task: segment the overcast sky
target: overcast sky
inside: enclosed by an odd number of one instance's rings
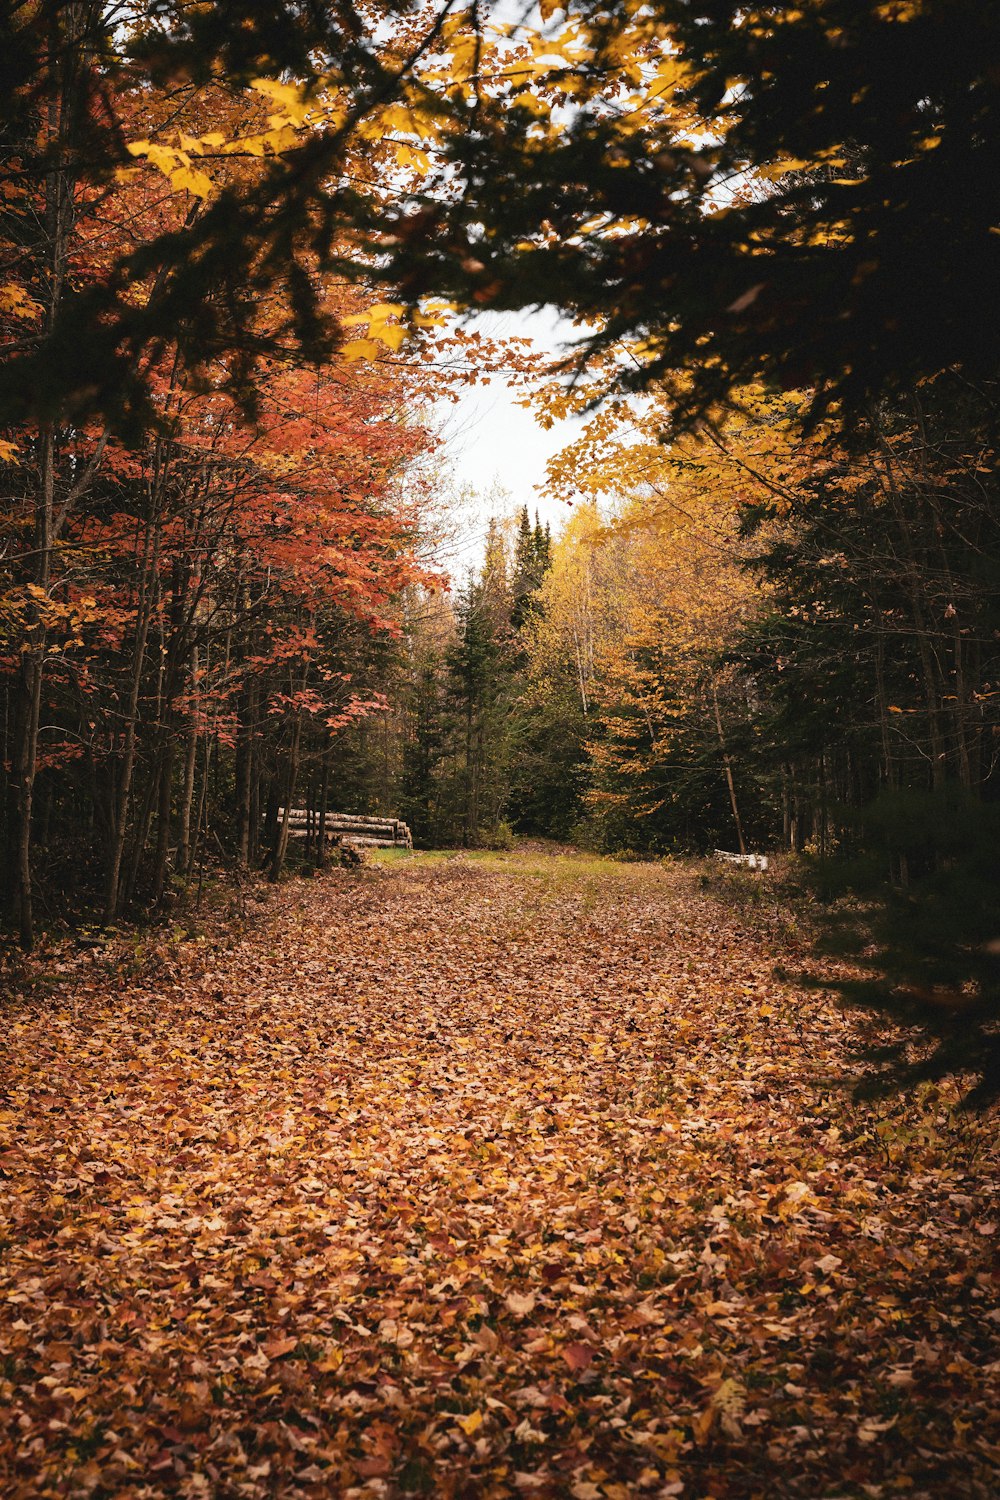
[[[561,421],[547,431],[538,426],[531,413],[517,404],[524,394],[521,388],[510,388],[501,373],[493,376],[489,385],[470,386],[458,405],[442,403],[440,412],[445,445],[444,454],[457,488],[469,485],[485,500],[496,486],[509,493],[506,509],[509,513],[525,504],[555,531],[563,525],[570,512],[565,502],[550,499],[545,488],[545,461],[574,437],[581,424],[574,420]],[[534,313],[484,314],[475,324],[492,337],[526,336],[542,351],[555,354],[560,348],[560,339],[573,339],[576,330],[549,310]],[[469,540],[470,561],[478,549],[478,542]]]

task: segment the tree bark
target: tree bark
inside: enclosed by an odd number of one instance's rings
[[[198,741],[197,724],[193,715],[187,736],[183,785],[179,817],[179,827],[176,866],[178,873],[186,880],[191,870],[192,816]],[[191,668],[192,684],[197,680],[198,666],[198,656],[197,647],[193,647]]]
[[[125,739],[121,769],[113,813],[113,834],[105,888],[104,922],[113,922],[119,914],[121,895],[121,871],[127,836],[127,827],[136,752],[138,709],[152,607],[152,578],[159,555],[159,529],[151,516],[145,531],[142,575],[137,603],[137,616],[128,704],[125,721]]]
[[[731,763],[725,740],[715,680],[713,676],[711,680],[711,690],[715,719],[731,806],[737,833],[740,854],[747,854]]]
[[[283,807],[276,831],[269,869],[269,878],[276,882],[280,877],[286,857],[289,833],[289,818],[297,780],[302,723],[302,711],[296,711],[295,715],[289,752]]]

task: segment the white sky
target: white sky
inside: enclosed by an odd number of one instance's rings
[[[481,498],[480,517],[466,549],[468,563],[475,561],[489,512],[499,507],[488,503],[491,491],[507,491],[501,510],[508,515],[525,504],[557,532],[571,513],[565,502],[551,499],[546,492],[545,469],[547,460],[576,436],[582,424],[577,418],[559,422],[547,431],[537,425],[532,414],[518,404],[524,389],[507,385],[502,374],[496,374],[489,385],[470,386],[457,405],[441,403],[439,414],[444,442],[443,455],[456,490],[471,486]],[[537,312],[481,314],[472,325],[491,337],[527,337],[544,353],[559,353],[561,341],[578,337],[578,331],[548,308]]]

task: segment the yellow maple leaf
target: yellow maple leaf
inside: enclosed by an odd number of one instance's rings
[[[263,135],[255,135],[240,138],[229,142],[223,148],[227,154],[247,154],[259,157],[263,157],[266,153],[265,142],[267,138]]]
[[[171,185],[178,191],[189,191],[193,196],[203,199],[209,198],[213,191],[213,185],[211,180],[205,172],[183,164],[176,170],[170,173]]]
[[[345,362],[351,363],[361,359],[372,360],[377,358],[379,350],[378,344],[373,339],[361,339],[351,341],[343,345],[340,353]]]
[[[26,319],[31,319],[42,311],[41,305],[35,301],[16,283],[6,283],[0,286],[0,314]]]
[[[774,180],[791,172],[809,170],[813,168],[815,164],[806,160],[793,158],[759,169],[758,175],[769,180]]]
[[[189,158],[183,153],[174,148],[154,143],[146,142],[144,154],[150,164],[168,176],[181,165],[189,164]]]
[[[370,329],[370,335],[383,343],[394,352],[398,351],[407,336],[406,329],[398,324],[391,324],[380,322],[372,325]]]
[[[394,151],[398,165],[402,167],[414,167],[421,173],[426,173],[430,167],[430,159],[427,153],[421,149],[405,143],[394,143]]]
[[[281,106],[285,118],[295,124],[301,124],[311,109],[311,103],[303,97],[302,89],[294,84],[287,84],[274,80],[263,78],[254,78],[249,85],[257,92],[263,94]]]

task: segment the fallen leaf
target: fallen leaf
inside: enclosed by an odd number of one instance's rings
[[[473,1436],[480,1428],[483,1424],[484,1418],[481,1411],[476,1410],[466,1416],[458,1419],[458,1424],[466,1435],[468,1437]]]
[[[536,1300],[534,1294],[520,1294],[511,1292],[505,1299],[505,1304],[508,1310],[517,1317],[525,1317],[535,1310]]]
[[[587,1368],[594,1359],[594,1350],[591,1345],[581,1342],[565,1345],[561,1351],[562,1358],[573,1372],[577,1373]]]

